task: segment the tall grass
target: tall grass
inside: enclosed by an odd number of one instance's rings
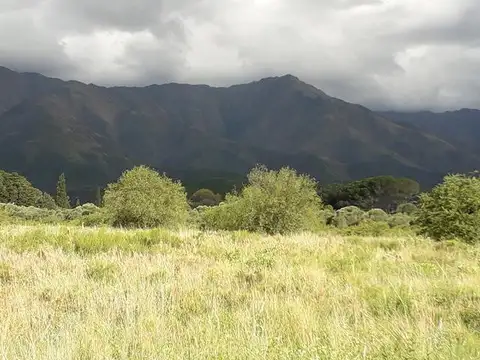
[[[5,226],[0,228],[0,359],[350,359],[480,359],[480,247],[451,242],[437,243],[419,237],[365,237],[303,234],[286,237],[268,237],[242,232],[204,233],[190,230],[174,232],[160,230],[130,231],[49,226]]]

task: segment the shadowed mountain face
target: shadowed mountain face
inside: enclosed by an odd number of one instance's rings
[[[123,170],[138,164],[146,164],[181,179],[193,189],[202,185],[221,191],[242,181],[244,174],[258,162],[273,168],[288,165],[314,176],[322,183],[379,175],[411,176],[426,186],[434,184],[447,172],[472,170],[480,166],[479,151],[472,151],[440,133],[401,122],[397,118],[375,113],[363,107],[334,98],[290,75],[226,88],[216,88],[200,85],[167,84],[138,88],[119,87],[107,88],[47,78],[37,74],[19,74],[0,67],[0,168],[25,174],[36,186],[52,191],[59,173],[66,172],[69,187],[77,193],[94,193],[95,188],[117,178]]]
[[[480,154],[480,110],[468,109],[463,109],[456,111],[451,111],[442,113],[424,112],[405,113],[393,112],[384,112],[382,115],[402,125],[406,125],[434,135],[465,151],[476,154]]]

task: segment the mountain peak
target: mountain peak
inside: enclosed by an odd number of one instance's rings
[[[302,93],[306,96],[311,97],[319,97],[325,99],[332,98],[321,90],[316,87],[301,80],[297,77],[291,74],[285,74],[285,75],[273,77],[268,77],[264,78],[257,82],[258,83],[271,84],[276,86],[290,89]]]

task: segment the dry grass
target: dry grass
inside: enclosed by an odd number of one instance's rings
[[[373,238],[303,235],[287,237],[265,237],[243,233],[208,234],[192,231],[171,233],[167,231],[129,231],[40,226],[34,227],[0,226],[0,359],[7,359],[362,359],[480,359],[480,248],[454,243],[437,244],[422,238]]]

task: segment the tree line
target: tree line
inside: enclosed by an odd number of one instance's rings
[[[99,192],[98,205],[102,205],[102,210],[91,203],[79,208],[77,212],[62,213],[65,218],[81,218],[85,215],[92,217],[91,221],[115,226],[148,228],[184,226],[193,219],[198,226],[207,230],[242,230],[272,234],[282,234],[303,231],[319,231],[330,225],[339,228],[358,227],[375,224],[375,228],[414,225],[420,233],[438,240],[457,238],[471,243],[480,240],[480,178],[477,173],[446,176],[443,182],[428,192],[419,194],[420,188],[414,180],[384,176],[322,187],[311,176],[300,174],[290,168],[270,170],[263,166],[257,166],[248,174],[246,184],[238,191],[234,189],[224,197],[207,189],[201,189],[188,198],[185,189],[182,184],[145,166],[139,166],[123,173],[119,180],[107,186],[103,198]],[[11,174],[1,171],[0,176],[0,203],[11,203],[21,206],[70,209],[65,175],[60,175],[54,197],[35,189],[25,178],[15,173]]]

